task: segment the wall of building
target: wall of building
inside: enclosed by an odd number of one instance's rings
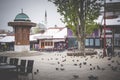
[[[14,47],[14,51],[18,52],[25,51],[30,51],[30,45],[15,45]]]

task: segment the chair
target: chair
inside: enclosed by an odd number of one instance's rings
[[[18,63],[19,59],[15,58],[13,60],[13,65],[17,66],[16,67],[17,73],[19,68],[19,67]]]
[[[9,65],[13,65],[17,67],[16,68],[15,70],[12,70],[8,73],[12,73],[10,74],[12,79],[14,78],[18,80],[18,60],[20,59],[16,58],[10,58],[9,63]]]
[[[12,65],[13,65],[17,66],[18,64],[18,59],[16,58],[10,58],[9,64]]]
[[[7,56],[4,56],[3,59],[3,63],[7,63]]]
[[[21,60],[20,67],[19,65],[20,72],[19,70],[20,74],[27,72],[25,71],[26,65],[26,60]]]
[[[9,64],[12,65],[14,65],[14,58],[10,58]]]
[[[0,56],[0,63],[7,63],[7,56]]]
[[[18,63],[19,59],[15,58],[14,61],[14,65],[17,66],[18,66]]]
[[[7,63],[7,56],[0,56],[0,63]]]
[[[3,56],[0,56],[0,63],[3,63]]]
[[[33,80],[33,67],[34,61],[32,60],[28,60],[27,63],[27,67],[26,64],[26,60],[21,60],[21,63],[19,69],[20,67],[19,74],[19,75],[27,78],[28,80],[28,74],[32,73],[32,80]]]
[[[21,78],[22,78],[22,77],[26,71],[25,67],[26,69],[26,60],[21,60],[20,65],[18,67],[18,76],[21,76],[17,79]]]
[[[15,64],[16,67],[14,68],[9,68],[11,64],[12,65],[14,65],[15,61],[15,58],[10,58],[9,62],[10,65],[9,65],[7,64],[5,69],[2,69],[0,72],[0,79],[5,80],[17,80],[18,78],[18,73],[17,75],[18,71],[17,73],[17,66]],[[3,62],[6,63],[7,61],[7,56],[3,56]]]
[[[32,80],[33,80],[33,68],[34,60],[28,60],[27,69],[27,73],[26,71],[27,75],[30,73],[32,73]]]

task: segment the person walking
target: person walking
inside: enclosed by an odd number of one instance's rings
[[[111,56],[113,56],[112,46],[111,43],[108,43],[107,46],[107,53],[108,57]]]

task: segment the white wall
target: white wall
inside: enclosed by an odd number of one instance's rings
[[[15,49],[13,49],[17,52],[30,51],[30,45],[15,45]]]

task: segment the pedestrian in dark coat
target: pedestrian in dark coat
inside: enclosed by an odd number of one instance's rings
[[[108,43],[107,46],[107,55],[109,56],[113,56],[112,46],[111,43]]]

